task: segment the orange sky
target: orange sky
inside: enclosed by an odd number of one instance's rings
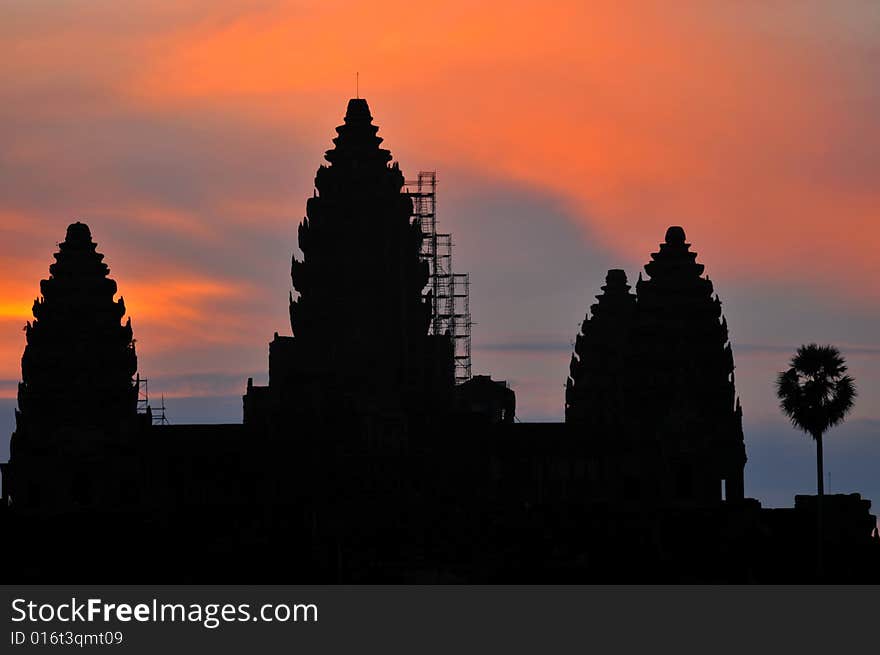
[[[451,3],[440,6],[395,2],[352,4],[325,2],[312,9],[258,12],[220,23],[208,22],[168,34],[158,51],[120,90],[134,102],[158,109],[223,106],[284,124],[295,123],[325,132],[327,121],[353,86],[352,70],[361,69],[365,96],[380,100],[386,135],[412,152],[553,192],[566,200],[604,243],[620,252],[647,252],[664,226],[677,221],[700,233],[703,252],[727,275],[768,274],[880,299],[878,196],[880,192],[880,139],[872,121],[880,105],[871,81],[878,58],[880,6],[855,2],[850,16],[839,6],[798,3],[798,10],[772,3],[582,3]],[[736,243],[742,247],[734,256],[723,252]]]
[[[880,132],[875,128],[880,109],[880,4],[758,1],[630,2],[347,2],[110,1],[48,3],[14,0],[0,12],[0,276],[0,379],[17,380],[24,320],[66,224],[80,218],[89,222],[131,311],[141,359],[162,375],[189,370],[229,375],[255,368],[274,329],[285,331],[288,254],[233,250],[230,243],[275,244],[289,254],[316,168],[354,88],[356,70],[387,143],[407,173],[433,166],[475,194],[484,186],[522,189],[551,200],[576,228],[586,248],[597,249],[635,273],[671,224],[684,224],[714,279],[742,289],[773,283],[776,293],[818,297],[858,313],[873,312],[880,297]]]

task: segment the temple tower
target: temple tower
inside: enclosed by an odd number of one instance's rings
[[[667,230],[664,241],[644,269],[651,278],[637,282],[638,319],[633,336],[633,352],[639,364],[638,414],[643,420],[640,429],[646,439],[658,440],[669,468],[668,479],[674,480],[671,491],[679,498],[698,501],[724,497],[730,501],[743,498],[743,469],[746,461],[739,402],[735,395],[733,358],[726,320],[722,317],[720,301],[709,278],[703,276],[704,266],[696,262],[696,253],[691,252],[682,227],[674,226]]]
[[[619,470],[614,475],[630,495],[665,502],[703,505],[742,498],[745,455],[739,403],[735,396],[732,351],[720,302],[680,227],[669,227],[664,242],[645,267],[650,279],[640,277],[633,296],[622,271],[612,269],[577,338],[566,388],[566,419],[581,435],[617,452]]]
[[[316,194],[306,202],[306,216],[297,230],[302,260],[293,257],[291,275],[297,297],[289,299],[292,337],[276,336],[270,347],[269,389],[250,386],[245,401],[245,421],[249,423],[273,403],[280,411],[312,414],[406,412],[424,406],[429,399],[451,394],[453,370],[451,339],[442,335],[428,335],[432,301],[421,296],[428,279],[428,265],[419,257],[423,235],[419,222],[412,220],[412,201],[402,190],[405,178],[388,150],[382,148],[366,99],[351,99],[332,149],[324,155],[329,164],[320,167],[315,178]]]
[[[123,298],[113,300],[117,290],[116,282],[108,277],[109,269],[96,249],[87,225],[77,222],[68,227],[65,241],[59,244],[59,251],[54,255],[56,262],[50,266],[50,277],[40,282],[42,297],[34,301],[33,309],[34,321],[26,326],[27,343],[22,359],[22,379],[18,393],[19,417],[27,426],[70,425],[94,427],[113,426],[136,415],[137,387],[132,379],[138,366],[130,320],[120,324],[126,310]]]
[[[632,294],[624,270],[608,270],[605,285],[601,287],[603,293],[595,297],[599,301],[592,305],[582,324],[581,331],[576,337],[575,350],[570,362],[570,375],[566,384],[566,422],[602,429],[620,429],[626,413],[625,402],[631,392],[634,383],[629,339],[636,311],[636,296]]]
[[[22,359],[22,380],[19,385],[16,428],[11,441],[10,463],[4,469],[4,496],[11,495],[18,505],[62,504],[70,499],[88,501],[91,497],[96,470],[83,471],[93,465],[109,470],[109,460],[102,465],[96,462],[127,449],[137,425],[137,383],[132,379],[138,366],[130,320],[120,323],[126,311],[123,299],[113,300],[118,289],[92,239],[88,226],[78,222],[70,225],[50,268],[50,278],[40,281],[41,295],[33,304],[34,320],[25,326],[27,343]],[[107,493],[119,497],[119,488]]]

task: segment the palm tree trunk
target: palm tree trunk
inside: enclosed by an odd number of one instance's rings
[[[824,576],[823,563],[823,550],[824,542],[823,519],[824,489],[822,433],[818,431],[815,435],[817,450],[817,552],[817,574],[820,582]]]

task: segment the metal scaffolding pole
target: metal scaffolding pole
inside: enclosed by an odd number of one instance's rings
[[[457,385],[471,378],[471,330],[472,324],[469,307],[469,275],[454,273],[452,263],[452,234],[439,232],[436,210],[436,171],[419,171],[417,179],[405,182],[406,192],[413,201],[413,218],[419,220],[424,237],[422,243],[421,258],[429,264],[429,280],[423,294],[426,298],[430,292],[432,299],[432,317],[429,330],[431,334],[448,334],[454,344],[455,378]]]

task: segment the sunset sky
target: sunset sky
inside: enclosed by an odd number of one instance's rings
[[[5,461],[24,340],[22,328],[66,226],[77,219],[89,224],[131,314],[142,377],[149,378],[153,397],[164,392],[171,422],[240,421],[245,379],[266,380],[268,342],[274,332],[288,333],[289,262],[316,170],[355,89],[355,71],[386,144],[407,176],[438,170],[438,221],[455,236],[455,267],[471,273],[475,371],[511,382],[522,420],[560,420],[571,343],[609,267],[624,268],[633,282],[671,224],[682,225],[722,300],[730,327],[746,423],[747,493],[775,506],[815,488],[813,445],[777,412],[772,381],[799,343],[815,341],[839,345],[861,391],[852,418],[825,442],[831,492],[862,491],[880,505],[880,90],[880,2],[811,0],[474,2],[145,0],[5,0],[0,7],[0,434],[0,458]]]

